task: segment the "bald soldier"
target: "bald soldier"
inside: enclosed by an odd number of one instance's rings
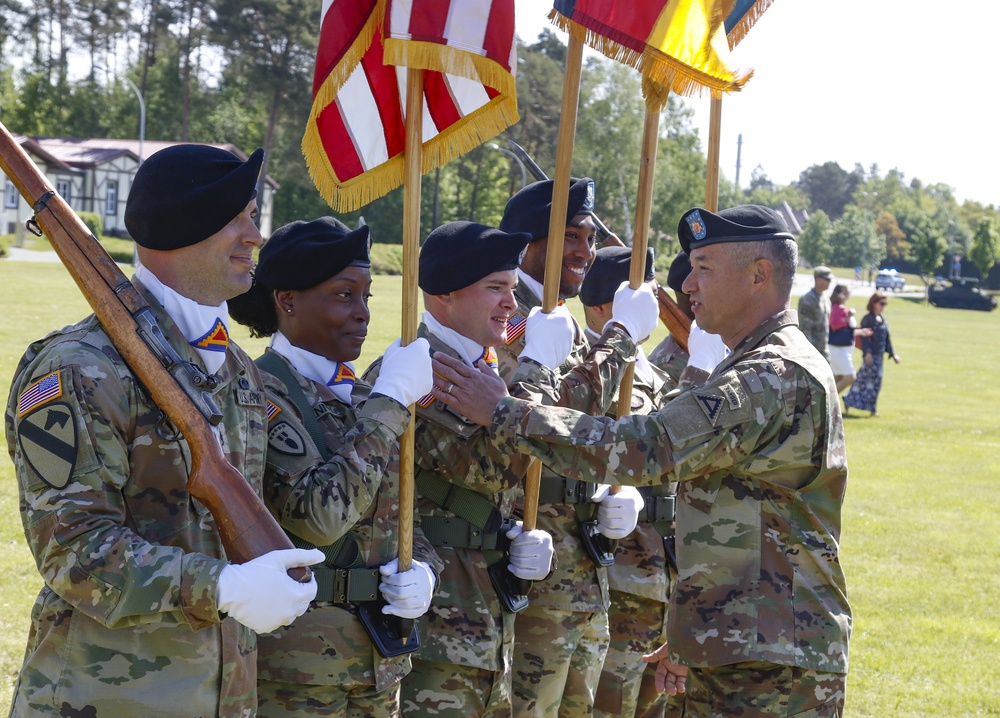
[[[514,658],[514,703],[516,715],[548,716],[570,711],[588,714],[593,710],[594,695],[609,642],[607,564],[612,560],[607,539],[621,539],[634,528],[641,507],[638,493],[627,491],[612,495],[594,480],[563,477],[544,468],[539,493],[538,527],[552,534],[558,560],[552,575],[532,586],[529,606],[517,615]],[[527,185],[508,200],[500,226],[503,230],[526,232],[532,237],[518,272],[517,306],[508,323],[507,341],[497,348],[501,376],[509,382],[517,382],[514,368],[525,343],[521,328],[532,310],[541,305],[554,181],[548,180]],[[570,178],[558,294],[561,301],[576,296],[595,255],[594,184],[590,178]],[[582,328],[574,321],[574,341],[569,357],[558,367],[554,380],[562,388],[558,396],[547,392],[544,401],[604,415],[617,389],[620,373],[604,371],[598,384],[569,389],[560,381],[585,363],[591,350]],[[646,338],[656,323],[644,328],[628,327],[628,333],[637,341]],[[607,356],[609,366],[634,359],[631,355]],[[582,405],[580,390],[590,391],[591,402]],[[613,514],[622,519],[613,527],[607,518]]]
[[[798,252],[781,216],[766,207],[747,205],[712,213],[704,209],[689,210],[679,222],[679,237],[693,268],[683,285],[699,323],[707,331],[719,334],[732,352],[712,373],[705,385],[685,392],[657,413],[614,421],[506,396],[503,384],[436,356],[435,372],[456,386],[443,398],[473,420],[488,426],[497,445],[530,452],[570,476],[594,475],[647,485],[677,480],[677,582],[668,612],[667,643],[660,652],[662,680],[673,693],[686,684],[685,716],[841,715],[845,696],[851,617],[839,555],[841,511],[848,476],[840,405],[829,365],[798,329],[796,314],[788,308]]]
[[[300,584],[286,576],[286,568],[322,562],[323,553],[299,549],[272,552],[239,566],[228,563],[214,519],[206,506],[186,492],[191,451],[123,360],[94,315],[32,344],[16,369],[6,413],[6,439],[16,470],[25,536],[45,584],[34,605],[28,645],[13,696],[11,716],[247,716],[256,712],[256,632],[271,631],[303,614],[317,591],[316,583]],[[125,223],[138,246],[139,265],[134,281],[172,348],[199,371],[223,418],[215,434],[227,459],[259,494],[264,466],[267,412],[261,376],[248,356],[229,340],[226,301],[251,288],[252,251],[263,242],[256,226],[256,190],[263,154],[259,149],[246,162],[223,150],[201,145],[179,145],[155,153],[138,169],[126,204]]]

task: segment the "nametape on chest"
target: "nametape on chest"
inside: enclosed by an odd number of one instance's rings
[[[63,401],[41,405],[19,420],[17,427],[18,440],[22,456],[28,466],[43,482],[56,489],[61,489],[67,486],[74,470],[78,452],[75,414],[71,406]]]
[[[286,455],[293,456],[303,456],[306,452],[306,447],[305,442],[301,434],[286,421],[282,421],[269,428],[268,433],[268,446],[273,449]]]
[[[236,393],[237,402],[240,406],[261,407],[265,406],[265,399],[263,390],[237,388]]]

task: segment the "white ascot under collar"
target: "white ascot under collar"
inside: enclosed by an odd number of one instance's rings
[[[485,358],[496,374],[495,353],[490,351],[491,347],[485,347],[450,328],[443,325],[428,312],[424,311],[421,318],[427,328],[447,345],[457,352],[467,365],[475,367],[479,361]],[[493,362],[489,356],[493,354]]]
[[[329,387],[339,401],[351,405],[355,374],[352,362],[337,362],[294,345],[280,332],[276,332],[272,335],[269,346],[272,350],[286,358],[296,371],[306,378]]]
[[[194,300],[184,296],[162,282],[150,269],[138,263],[134,275],[162,306],[189,343],[197,352],[209,374],[215,374],[224,364],[229,341],[228,307],[226,301],[217,306],[209,306],[200,304]]]
[[[517,274],[520,282],[524,284],[533,294],[538,301],[542,301],[544,292],[543,284],[530,276],[522,269],[519,267],[517,270]]]

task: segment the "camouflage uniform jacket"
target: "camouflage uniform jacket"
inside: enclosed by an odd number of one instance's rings
[[[829,298],[824,294],[819,294],[814,287],[800,297],[798,307],[799,327],[810,342],[825,358],[829,359],[828,345],[831,305]]]
[[[639,488],[645,503],[635,530],[625,538],[618,541],[614,564],[608,567],[608,581],[610,590],[631,594],[663,603],[667,602],[673,570],[666,558],[663,536],[658,529],[666,523],[653,521],[658,505],[672,500],[677,490],[676,481],[663,484]],[[666,395],[673,384],[667,375],[652,365],[652,379],[648,380],[638,371],[634,374],[630,414],[647,415],[654,413],[664,404]],[[618,392],[606,415],[613,418],[618,418]]]
[[[281,355],[276,354],[286,365],[312,407],[332,458],[326,463],[305,427],[298,408],[289,398],[287,386],[269,374],[263,373],[268,402],[268,449],[263,491],[266,503],[288,533],[318,546],[326,546],[346,535],[350,537],[339,568],[381,566],[398,556],[399,458],[397,438],[409,422],[409,411],[395,400],[378,394],[369,398],[370,386],[357,381],[352,394],[353,407],[339,400],[328,387],[303,376]],[[378,654],[351,606],[318,600],[290,626],[259,638],[260,654],[258,672],[261,679],[316,685],[374,685],[380,691],[398,681],[410,670],[410,655],[385,660]],[[415,524],[413,556],[440,571],[436,555]]]
[[[838,557],[841,511],[848,474],[840,405],[829,366],[798,330],[796,312],[784,311],[766,321],[736,347],[702,387],[684,392],[654,415],[626,417],[617,422],[530,403],[513,397],[501,401],[494,415],[493,436],[501,447],[529,451],[569,475],[649,485],[668,479],[679,481],[677,515],[679,578],[671,597],[668,626],[671,660],[693,666],[723,665],[743,661],[764,661],[830,672],[847,672],[851,617],[844,576]]]
[[[420,619],[421,643],[419,659],[500,672],[509,668],[513,643],[513,614],[504,612],[488,575],[488,560],[483,550],[464,547],[437,546],[444,565],[439,589],[427,614]],[[517,451],[501,451],[489,440],[486,429],[470,422],[438,401],[425,407],[418,404],[415,432],[415,471],[428,473],[482,496],[506,519],[511,516],[519,487],[530,459]],[[417,504],[420,516],[453,518],[457,515],[421,494],[417,489]],[[421,323],[417,335],[428,340],[431,353],[439,351],[460,360],[459,354]],[[373,383],[382,367],[380,358],[365,372],[365,379]]]
[[[682,372],[687,366],[689,359],[689,354],[681,348],[673,336],[668,335],[649,353],[648,358],[649,362],[668,376],[673,387],[678,386]]]
[[[163,417],[93,316],[32,343],[16,369],[6,413],[6,439],[18,476],[21,512],[26,539],[45,584],[35,602],[24,663],[13,697],[11,715],[126,715],[248,716],[256,709],[256,637],[249,628],[219,614],[216,600],[218,575],[227,562],[214,519],[207,507],[186,492],[191,456],[186,442],[160,421]],[[260,374],[247,355],[231,343],[212,395],[224,416],[217,433],[227,459],[259,493],[265,453],[265,400]],[[197,354],[156,301],[136,282],[169,342],[185,361],[201,364]],[[44,386],[38,381],[49,376],[50,397],[18,416],[18,398]]]
[[[555,373],[533,361],[523,361],[508,379],[511,395],[516,396],[531,396],[532,380],[524,374],[532,369],[541,373],[544,383],[535,385],[544,387],[544,403],[566,407],[603,416],[613,400],[625,368],[635,354],[635,344],[621,326],[612,325],[592,350],[578,325],[578,334],[583,343]],[[554,549],[558,559],[555,569],[545,580],[533,582],[529,597],[534,605],[585,613],[606,611],[610,602],[606,568],[595,565],[580,541],[580,520],[591,520],[596,517],[597,505],[593,503],[546,503],[540,499],[536,527],[552,534]],[[542,486],[552,482],[564,482],[564,478],[543,465]],[[600,480],[592,477],[573,477],[591,482]],[[585,487],[589,496],[595,486]]]

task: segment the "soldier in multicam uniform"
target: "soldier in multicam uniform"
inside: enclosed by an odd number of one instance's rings
[[[673,508],[676,483],[641,488],[644,504],[636,529],[617,544],[614,563],[607,569],[610,594],[609,622],[610,641],[595,699],[594,716],[629,716],[664,715],[667,696],[656,691],[651,681],[641,693],[644,673],[655,673],[655,669],[642,660],[642,656],[664,642],[666,610],[670,588],[676,577],[676,568],[666,549],[673,544]],[[628,281],[632,250],[626,247],[607,247],[598,250],[578,295],[585,309],[587,339],[596,339],[611,316],[614,293],[621,284]],[[651,364],[640,347],[637,352],[629,414],[649,414],[658,409],[676,382]],[[648,250],[644,281],[655,281],[652,250]],[[607,415],[617,417],[619,399],[617,395]]]
[[[807,338],[825,358],[829,359],[828,341],[830,325],[831,303],[830,299],[825,292],[829,288],[834,277],[833,273],[828,267],[820,265],[814,268],[814,287],[800,297],[798,304],[798,312],[800,328]]]
[[[491,578],[491,569],[510,575],[505,584],[516,583],[514,577],[537,580],[549,573],[552,555],[552,538],[543,531],[523,531],[512,518],[515,497],[529,460],[524,454],[497,451],[484,430],[438,402],[418,401],[415,437],[416,489],[421,526],[443,561],[440,587],[428,613],[420,621],[421,650],[413,657],[413,670],[402,682],[402,705],[407,715],[511,717],[511,653],[513,645],[514,614],[505,609]],[[517,280],[515,270],[529,238],[468,222],[450,222],[432,231],[422,246],[419,263],[419,281],[426,309],[417,333],[432,350],[446,353],[471,366],[483,362],[495,368],[494,345],[502,341],[507,318],[514,307],[512,291]],[[563,349],[540,347],[528,351],[541,358],[546,349],[556,357],[545,361],[558,365],[570,348],[570,324],[563,318]],[[380,382],[387,369],[384,358],[376,361],[365,375]]]
[[[609,598],[606,567],[595,562],[584,546],[580,524],[596,520],[603,536],[620,539],[634,527],[639,508],[639,494],[628,491],[610,496],[590,480],[580,481],[557,475],[547,468],[543,469],[539,499],[538,526],[552,534],[556,543],[557,565],[551,577],[532,586],[529,606],[516,617],[514,672],[514,701],[517,715],[549,716],[572,711],[587,715],[592,711],[595,691],[609,640],[607,617]],[[533,308],[540,306],[551,211],[553,181],[540,181],[524,187],[508,201],[501,223],[502,230],[528,232],[533,237],[518,273],[520,281],[515,292],[517,307],[510,321],[506,343],[497,348],[501,376],[514,384],[514,367],[525,343],[518,330]],[[559,289],[561,300],[576,296],[593,257],[596,229],[593,218],[594,186],[591,178],[572,179],[569,191]],[[561,399],[546,400],[600,415],[605,413],[617,388],[619,375],[612,371],[605,375],[614,379],[597,384],[592,403],[584,406],[565,393]],[[590,348],[581,327],[575,322],[575,340],[569,357],[559,368],[560,378],[583,363]],[[628,513],[621,525],[610,528],[608,515]],[[631,361],[634,355],[620,356],[608,355],[614,362]]]
[[[315,580],[303,585],[286,576],[286,568],[317,563],[323,555],[301,549],[272,552],[240,566],[229,564],[211,513],[186,491],[191,456],[186,441],[173,429],[117,351],[94,316],[32,344],[17,368],[6,413],[6,438],[16,469],[25,534],[45,584],[35,603],[26,653],[13,695],[11,716],[250,716],[255,712],[256,631],[271,630],[303,613],[316,590]],[[261,377],[248,356],[228,340],[226,301],[251,286],[252,252],[262,241],[255,223],[255,189],[263,155],[259,149],[245,163],[225,150],[182,144],[153,154],[137,171],[126,206],[125,222],[140,247],[135,286],[148,302],[168,342],[184,359],[206,372],[206,383],[224,418],[216,433],[228,460],[258,492],[264,465],[266,408]]]
[[[701,208],[687,212],[680,223],[678,236],[694,267],[684,285],[702,328],[718,333],[733,351],[713,372],[704,386],[684,392],[653,415],[625,417],[617,422],[503,396],[504,387],[443,358],[435,363],[435,373],[453,385],[451,394],[434,393],[475,421],[489,426],[499,447],[524,449],[573,476],[598,476],[645,485],[678,480],[676,528],[679,575],[668,613],[667,642],[653,657],[662,659],[660,676],[670,692],[685,688],[685,716],[841,715],[845,696],[851,616],[838,549],[847,466],[840,406],[828,363],[803,336],[789,307],[797,256],[794,241],[777,212],[760,206],[740,206],[715,214]]]
[[[352,363],[360,354],[369,323],[370,271],[368,226],[352,231],[330,216],[308,222],[296,221],[275,231],[260,253],[254,289],[229,303],[233,318],[250,327],[252,336],[271,336],[270,346],[256,364],[263,371],[268,403],[268,447],[263,496],[296,545],[321,547],[327,561],[313,570],[320,588],[308,611],[291,626],[259,637],[258,716],[308,715],[394,717],[399,715],[399,681],[411,667],[409,653],[387,658],[380,656],[359,617],[360,604],[386,599],[381,611],[412,620],[423,614],[429,605],[440,561],[415,527],[413,567],[397,573],[399,494],[399,437],[409,422],[408,406],[431,390],[432,382],[427,342],[421,339],[405,347],[390,346],[380,380],[372,387],[356,379]]]

